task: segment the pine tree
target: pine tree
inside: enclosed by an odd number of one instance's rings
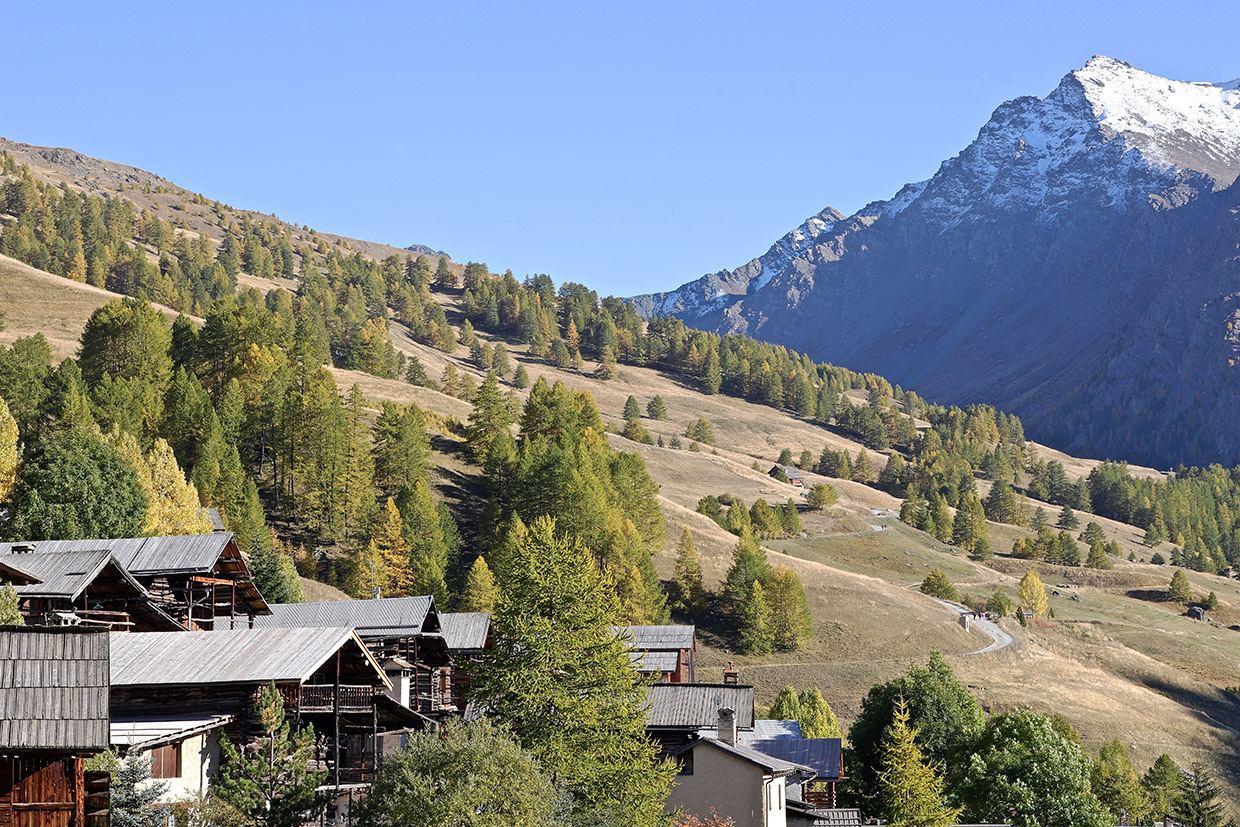
[[[1192,763],[1190,770],[1184,773],[1184,780],[1178,795],[1173,803],[1171,816],[1176,823],[1185,827],[1220,827],[1224,822],[1224,804],[1219,799],[1220,791],[1216,782],[1204,765],[1200,761]]]
[[[633,420],[641,418],[641,410],[638,402],[634,395],[629,395],[626,400],[623,411],[623,418],[627,421]]]
[[[798,698],[799,720],[803,738],[842,738],[842,733],[838,720],[819,690],[815,688],[809,688],[802,691]]]
[[[24,619],[20,611],[20,599],[12,584],[6,582],[0,588],[0,626],[7,625],[24,625]]]
[[[660,395],[655,395],[647,405],[646,412],[648,417],[655,420],[662,420],[666,419],[668,415],[665,403],[663,399]]]
[[[753,580],[749,593],[740,605],[737,616],[737,650],[744,654],[766,654],[771,652],[774,644],[770,607],[760,580]]]
[[[1171,579],[1167,594],[1169,599],[1182,604],[1187,604],[1193,601],[1195,596],[1183,569],[1177,569]]]
[[[18,427],[4,399],[0,396],[0,504],[8,501],[11,496],[16,485],[19,453],[18,448]]]
[[[757,581],[770,583],[771,568],[766,559],[766,554],[748,530],[743,530],[740,535],[740,539],[733,553],[733,562],[725,578],[722,589],[722,598],[725,610],[732,618],[738,618],[743,604],[749,599],[752,583]],[[734,510],[744,512],[743,504],[737,499],[729,510],[729,517]]]
[[[514,376],[512,385],[516,388],[521,389],[528,387],[530,383],[529,376],[524,364],[519,364]]]
[[[870,482],[873,477],[872,466],[869,456],[864,448],[860,449],[854,462],[853,462],[851,479],[856,482],[865,483]]]
[[[686,526],[677,546],[670,600],[672,611],[692,617],[705,610],[706,595],[703,583],[701,566],[691,533]]]
[[[314,730],[308,725],[299,733],[291,733],[285,714],[283,701],[275,684],[266,685],[254,703],[252,721],[261,734],[256,742],[238,748],[227,738],[221,738],[222,760],[216,794],[261,827],[299,827],[310,819],[310,814],[321,802],[316,790],[327,777],[327,771],[314,772],[308,767],[313,754]]]
[[[508,726],[519,743],[538,757],[544,769],[559,779],[572,796],[574,809],[581,813],[620,814],[636,827],[652,827],[661,822],[663,802],[674,770],[659,759],[656,747],[646,738],[646,684],[633,667],[626,642],[611,631],[620,618],[611,583],[601,575],[591,553],[578,542],[556,531],[555,520],[542,516],[531,524],[505,567],[502,592],[494,614],[495,645],[485,652],[473,676],[476,701],[489,710],[489,717]]]
[[[1184,773],[1171,757],[1164,753],[1155,762],[1142,778],[1142,787],[1149,799],[1151,820],[1164,820],[1172,813],[1184,784]]]
[[[1094,521],[1090,521],[1080,535],[1078,539],[1090,546],[1098,542],[1105,542],[1105,535],[1100,525]]]
[[[1110,560],[1104,544],[1100,541],[1095,541],[1091,546],[1086,561],[1086,566],[1090,568],[1099,569],[1112,569],[1113,565]]]
[[[770,629],[774,647],[782,651],[795,651],[802,643],[813,636],[813,622],[803,587],[795,572],[781,563],[775,567],[770,579],[770,586],[766,593],[766,601],[768,606]]]
[[[938,768],[924,759],[922,751],[916,740],[920,730],[909,726],[909,711],[902,697],[896,702],[894,718],[886,733],[883,748],[881,769],[879,775],[882,801],[887,822],[892,827],[949,827],[957,822],[961,809],[948,807],[944,802],[944,780]]]
[[[305,602],[305,598],[294,562],[291,557],[279,551],[278,541],[269,529],[263,537],[256,537],[250,551],[250,566],[254,583],[268,603],[284,604]]]
[[[161,827],[166,821],[166,816],[154,805],[168,791],[168,782],[153,780],[151,769],[151,757],[149,753],[132,753],[122,760],[115,753],[107,752],[99,755],[91,766],[109,772],[109,824],[118,827]]]
[[[375,484],[385,491],[396,491],[405,485],[410,485],[425,474],[430,450],[423,413],[414,403],[403,409],[391,402],[384,402],[373,427],[373,445],[372,450]]]
[[[1056,527],[1066,530],[1075,530],[1079,525],[1079,520],[1071,507],[1065,504],[1062,509],[1056,524]]]
[[[1018,596],[1023,610],[1031,613],[1036,617],[1045,617],[1048,609],[1048,601],[1045,589],[1036,571],[1030,569],[1022,578],[1018,586]]]
[[[469,570],[461,596],[458,602],[457,610],[461,612],[493,612],[499,597],[499,590],[484,557],[478,556]]]

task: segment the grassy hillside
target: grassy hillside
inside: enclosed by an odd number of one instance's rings
[[[724,631],[705,621],[700,628],[699,675],[710,680],[731,660],[767,703],[784,684],[820,687],[846,727],[871,684],[891,678],[935,650],[942,651],[986,708],[996,712],[1020,706],[1062,713],[1078,728],[1090,749],[1118,735],[1142,769],[1165,751],[1183,765],[1200,758],[1215,767],[1233,799],[1240,791],[1240,767],[1229,748],[1240,721],[1240,701],[1225,689],[1240,685],[1240,596],[1235,580],[1189,572],[1195,591],[1216,593],[1221,604],[1209,624],[1181,617],[1179,606],[1160,600],[1172,569],[1118,560],[1113,572],[1066,568],[1005,557],[1014,540],[1029,530],[989,523],[990,539],[999,556],[985,566],[896,520],[901,500],[867,485],[831,478],[840,501],[823,513],[805,513],[800,536],[768,543],[770,554],[792,566],[804,584],[816,627],[814,639],[796,653],[741,658],[730,651]],[[712,421],[718,442],[697,452],[639,444],[611,434],[612,446],[641,453],[656,483],[667,524],[667,546],[655,561],[662,576],[670,575],[674,544],[686,526],[694,532],[708,586],[717,586],[726,572],[737,539],[695,510],[698,500],[709,493],[777,503],[801,493],[764,474],[783,448],[819,454],[825,446],[855,455],[863,446],[843,433],[768,407],[721,395],[704,395],[679,379],[652,369],[622,365],[611,381],[595,379],[591,361],[580,371],[562,370],[530,356],[526,345],[504,338],[509,354],[526,366],[532,381],[542,376],[592,393],[607,424],[622,428],[624,401],[633,394],[642,406],[657,393],[666,403],[668,419],[643,423],[667,443],[700,416]],[[59,359],[74,354],[86,319],[116,294],[60,278],[0,256],[0,303],[8,320],[0,342],[42,331]],[[465,422],[472,408],[463,400],[403,381],[336,369],[340,386],[358,385],[373,407],[382,401],[413,402],[432,414],[436,492],[465,516],[481,510],[479,469],[464,460],[452,421]],[[980,631],[964,631],[954,611],[919,593],[916,587],[931,568],[940,567],[962,591],[982,597],[1000,586],[1014,596],[1019,577],[1031,566],[1040,570],[1048,588],[1069,583],[1050,598],[1057,620],[1023,629],[1010,619],[1001,622],[1015,642],[1001,651],[973,655],[991,641]],[[80,175],[69,156],[44,157],[37,149],[1,144],[34,164],[47,181],[69,180],[84,190],[113,188],[173,217],[183,213],[188,232],[211,231],[217,213],[153,175],[87,159]],[[388,336],[398,352],[418,357],[433,379],[449,366],[482,380],[463,346],[451,354],[416,342],[395,322]],[[1142,530],[1111,520],[1094,518],[1123,551],[1146,561],[1153,550],[1141,545]],[[1072,479],[1088,474],[1097,464],[1035,445],[1042,458],[1059,460]],[[240,274],[241,287],[294,289],[297,283]],[[462,321],[455,295],[436,294],[453,326]],[[323,600],[341,594],[328,586],[307,582],[307,596]],[[341,240],[368,255],[389,255],[394,248]],[[1161,476],[1155,469],[1130,468],[1134,476]],[[1059,507],[1041,504],[1052,518]],[[808,473],[809,484],[827,479]],[[983,498],[990,484],[977,481]],[[484,342],[502,340],[479,332]]]

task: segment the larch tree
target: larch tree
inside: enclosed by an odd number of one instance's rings
[[[1092,768],[1090,784],[1092,790],[1116,824],[1145,823],[1151,807],[1150,799],[1142,787],[1140,779],[1122,743],[1117,738],[1104,743]]]
[[[499,597],[499,591],[492,573],[484,557],[478,556],[471,566],[467,575],[464,588],[457,605],[457,612],[493,612]]]
[[[1193,601],[1195,596],[1187,577],[1183,569],[1177,569],[1172,576],[1167,592],[1169,599],[1182,604],[1187,604]]]
[[[686,526],[677,546],[670,600],[673,611],[692,617],[704,610],[706,602],[706,594],[703,582],[701,565],[690,530]]]
[[[806,688],[798,697],[799,720],[801,725],[802,736],[806,738],[842,738],[842,732],[837,718],[818,688]]]
[[[488,371],[484,381],[475,394],[466,432],[466,439],[477,462],[481,463],[486,458],[493,440],[502,432],[507,432],[514,421],[514,417],[506,399],[499,389],[498,378],[494,371]]]
[[[1026,611],[1039,618],[1046,616],[1048,611],[1048,600],[1043,583],[1035,570],[1028,570],[1018,584],[1018,597],[1022,610]]]
[[[1172,758],[1164,753],[1159,756],[1151,767],[1142,777],[1142,787],[1150,802],[1150,815],[1153,820],[1164,820],[1170,815],[1183,787],[1184,773]]]
[[[896,704],[892,723],[887,729],[882,750],[882,762],[879,777],[884,814],[890,827],[948,827],[956,822],[962,810],[946,806],[944,799],[944,781],[940,769],[925,758],[917,741],[918,729],[909,725],[909,709],[901,697]]]
[[[755,579],[751,584],[749,593],[740,605],[737,615],[737,647],[742,654],[766,654],[772,652],[774,640],[771,624],[771,610],[761,582]]]
[[[805,641],[813,637],[813,621],[803,587],[795,572],[781,562],[773,571],[766,594],[766,600],[769,609],[770,629],[774,647],[781,651],[794,651]]]
[[[835,488],[831,485],[827,483],[816,483],[811,486],[807,500],[809,507],[814,510],[824,510],[837,502],[838,498],[838,494]]]
[[[378,521],[372,533],[371,540],[379,560],[378,570],[374,574],[375,584],[386,597],[413,596],[415,575],[410,562],[411,546],[405,536],[405,524],[393,498],[388,498],[385,502]]]
[[[536,755],[544,768],[573,795],[574,809],[582,813],[623,815],[627,823],[647,827],[662,823],[662,806],[674,771],[645,735],[646,682],[633,667],[626,643],[611,630],[620,618],[611,582],[600,573],[591,553],[576,540],[558,532],[553,518],[541,517],[533,521],[511,556],[494,617],[496,644],[485,653],[474,674],[475,699],[489,710],[491,718],[508,726],[519,743]]]
[[[16,484],[19,458],[18,441],[19,436],[17,424],[10,411],[4,399],[0,396],[0,504],[8,501],[12,494]]]
[[[403,488],[397,498],[397,505],[403,519],[405,537],[410,547],[410,562],[413,573],[413,580],[409,587],[411,594],[433,595],[438,605],[447,605],[447,593],[446,578],[448,562],[448,553],[444,539],[440,515],[425,479],[418,479],[413,486]]]
[[[148,536],[191,535],[212,533],[212,524],[200,502],[196,487],[186,479],[169,444],[162,439],[156,439],[145,459],[145,473],[139,473],[139,479],[146,484],[149,501],[144,529]]]

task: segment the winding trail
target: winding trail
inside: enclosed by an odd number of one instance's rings
[[[971,617],[970,624],[980,629],[991,638],[992,643],[984,648],[968,653],[970,655],[979,655],[993,652],[1003,649],[1012,643],[1014,639],[995,622],[981,618]],[[938,602],[956,611],[959,616],[972,615],[972,611],[959,604],[943,600],[936,599]]]

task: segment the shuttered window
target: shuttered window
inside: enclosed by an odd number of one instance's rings
[[[181,743],[163,746],[151,750],[151,769],[152,777],[158,779],[172,779],[181,777]]]

